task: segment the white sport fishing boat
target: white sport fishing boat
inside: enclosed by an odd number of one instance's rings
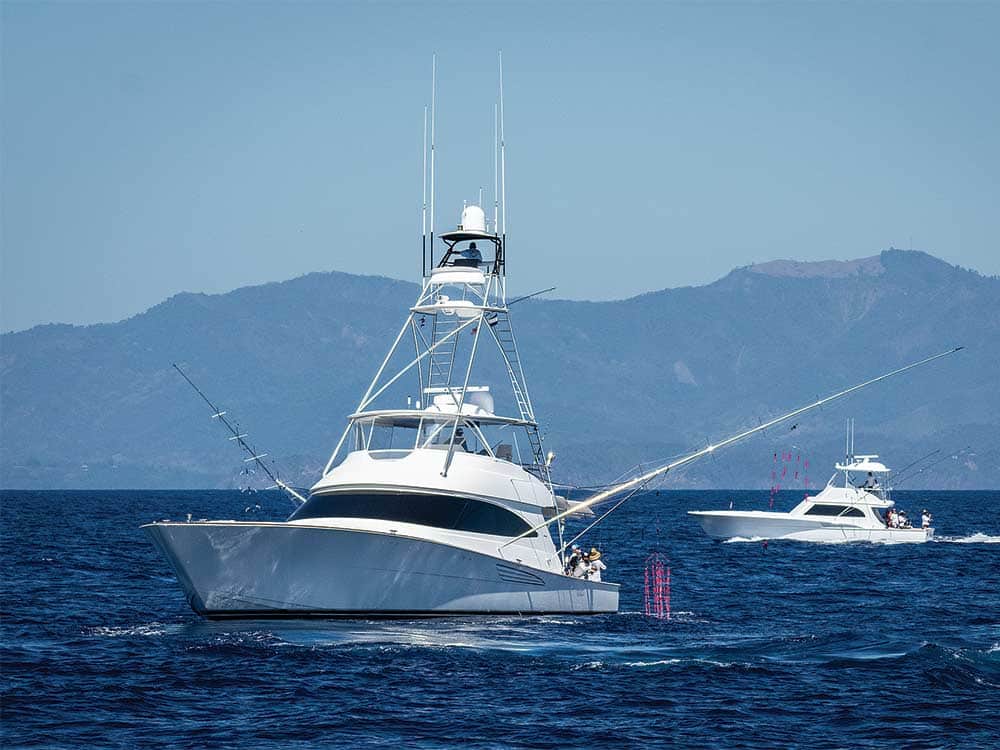
[[[689,515],[697,517],[707,535],[721,539],[772,540],[777,539],[828,543],[851,542],[926,542],[934,536],[933,527],[916,527],[890,524],[890,511],[894,506],[889,485],[890,470],[878,460],[879,455],[849,455],[844,463],[834,464],[837,471],[819,494],[806,497],[789,512],[723,510],[719,511],[688,511]],[[836,486],[838,473],[842,474],[843,484]],[[856,486],[859,477],[863,483]]]
[[[325,471],[301,506],[284,522],[235,521],[157,522],[144,527],[172,565],[194,611],[207,617],[349,617],[489,614],[606,613],[618,610],[619,585],[564,575],[562,556],[546,522],[568,506],[555,492],[512,327],[507,300],[502,118],[501,114],[492,226],[480,205],[465,205],[458,228],[434,237],[433,134],[431,140],[430,236],[427,243],[425,192],[424,275],[421,292],[326,465]],[[509,414],[499,413],[491,387],[471,380],[487,349],[492,351],[494,372],[506,373]],[[399,379],[409,374],[418,397],[407,397]],[[443,255],[435,262],[435,239],[443,242]],[[409,346],[412,355],[392,371]]]
[[[564,520],[616,495],[637,492],[655,478],[721,448],[864,387],[952,353],[945,352],[872,379],[695,452],[571,505],[554,493],[549,471],[552,454],[546,455],[513,332],[507,299],[502,74],[498,131],[495,135],[493,223],[479,205],[465,205],[458,228],[434,237],[434,114],[432,94],[430,153],[430,232],[427,240],[427,183],[425,178],[423,285],[416,301],[307,499],[277,479],[238,428],[191,383],[255,465],[302,504],[287,520],[158,521],[143,527],[171,564],[193,610],[208,618],[400,617],[475,614],[611,613],[618,610],[619,585],[564,574],[564,550],[612,511],[607,511],[572,539],[563,541]],[[507,412],[499,410],[492,388],[476,379],[491,371],[486,352],[493,354],[493,372],[503,379]],[[436,239],[444,244],[442,256],[435,263]]]

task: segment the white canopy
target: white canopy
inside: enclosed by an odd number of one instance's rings
[[[879,457],[876,455],[869,455],[865,456],[856,456],[850,464],[842,464],[838,463],[835,468],[840,471],[882,473],[887,473],[891,470],[881,462],[874,460]]]

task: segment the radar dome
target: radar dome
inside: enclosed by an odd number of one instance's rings
[[[469,205],[463,208],[461,218],[460,229],[467,232],[475,232],[486,233],[486,226],[485,213],[481,207],[474,205]]]

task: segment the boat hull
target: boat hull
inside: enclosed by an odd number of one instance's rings
[[[843,542],[892,542],[921,543],[933,538],[934,528],[919,528],[901,529],[881,527],[869,528],[778,513],[723,511],[693,511],[688,513],[697,518],[703,529],[709,536],[719,539],[785,539],[803,541],[832,543]]]
[[[593,614],[618,611],[618,585],[568,577],[459,547],[398,534],[283,523],[206,522],[190,523],[160,522],[143,527],[172,566],[193,610],[206,618],[293,618],[454,616],[472,614]]]

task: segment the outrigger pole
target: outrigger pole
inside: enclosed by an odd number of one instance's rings
[[[763,424],[730,437],[625,482],[616,485],[576,504],[571,508],[554,516],[543,523],[535,526],[504,544],[502,548],[572,514],[596,504],[627,490],[642,486],[657,477],[693,462],[698,459],[769,428],[843,397],[851,393],[886,379],[952,354],[964,348],[960,346],[910,364],[821,399],[771,420]]]
[[[234,441],[250,456],[243,461],[247,463],[254,462],[269,477],[276,487],[281,489],[299,503],[305,503],[307,499],[278,478],[262,460],[267,454],[259,454],[245,439],[248,435],[239,431],[225,416],[226,412],[219,410],[176,363],[172,363],[173,368],[184,378],[213,411],[213,418],[217,418],[233,435],[229,439]]]

